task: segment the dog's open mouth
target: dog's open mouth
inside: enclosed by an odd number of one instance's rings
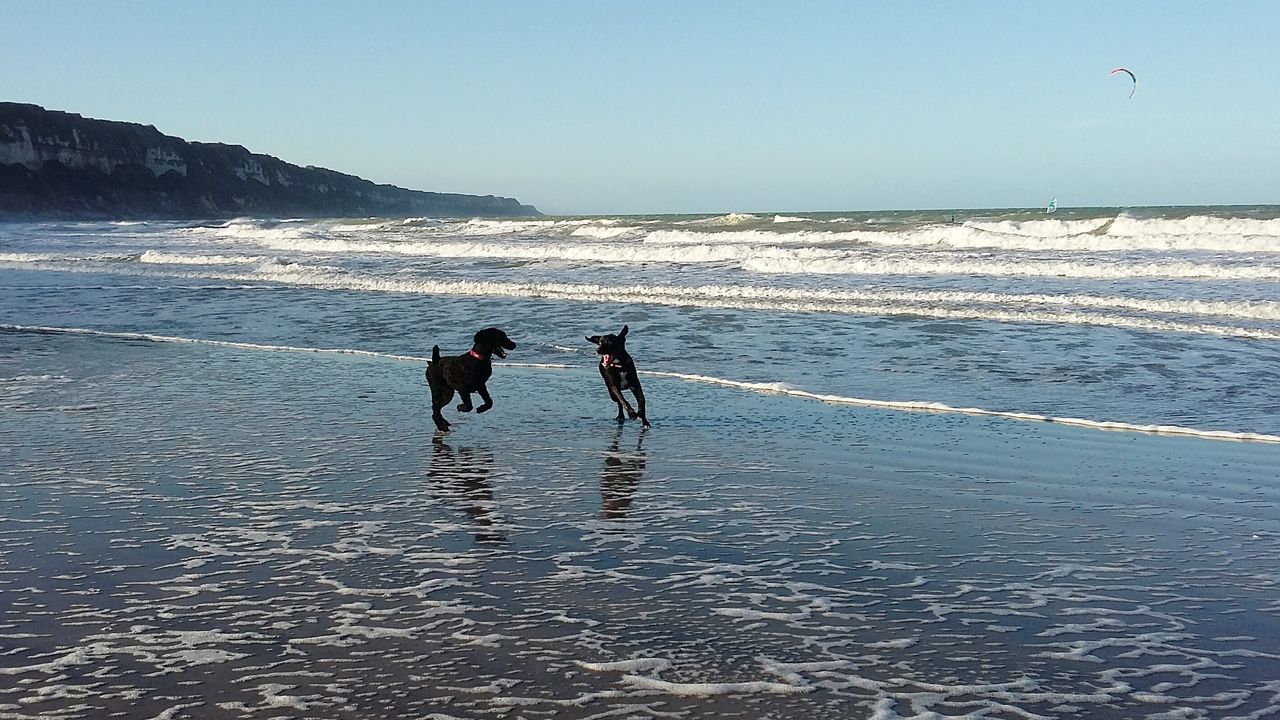
[[[494,348],[494,353],[500,358],[506,358],[506,352],[500,347]]]

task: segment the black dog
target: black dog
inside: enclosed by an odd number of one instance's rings
[[[449,431],[450,425],[441,414],[441,410],[453,397],[455,390],[461,394],[462,403],[456,407],[460,412],[469,412],[473,409],[470,397],[471,392],[478,392],[484,403],[475,412],[482,413],[492,408],[493,403],[485,384],[492,374],[492,356],[496,354],[500,358],[505,358],[507,350],[514,350],[517,346],[501,329],[487,328],[476,333],[472,349],[467,353],[454,357],[442,358],[438,346],[433,346],[431,359],[426,370],[426,378],[431,390],[432,402],[432,417],[439,431]]]
[[[645,410],[645,398],[641,387],[633,360],[625,348],[625,339],[629,329],[625,324],[618,335],[590,336],[585,339],[597,345],[597,352],[601,357],[600,372],[611,397],[617,404],[618,408],[617,422],[625,421],[624,410],[633,419],[638,418],[642,420],[644,428],[650,426]],[[628,388],[634,393],[638,406],[638,410],[632,408],[621,392]]]

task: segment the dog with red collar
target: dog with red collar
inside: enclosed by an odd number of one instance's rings
[[[490,327],[475,333],[473,347],[469,352],[462,355],[442,358],[438,345],[433,347],[431,360],[426,368],[426,377],[432,396],[432,419],[440,432],[449,432],[450,425],[441,414],[441,409],[452,400],[455,391],[461,395],[462,402],[456,409],[461,412],[469,412],[473,409],[470,394],[474,392],[478,393],[484,403],[474,410],[482,414],[494,406],[485,384],[492,374],[492,357],[506,358],[506,350],[514,350],[517,346],[502,330]]]
[[[629,329],[625,324],[618,334],[585,337],[587,341],[591,342],[597,346],[597,352],[601,359],[599,369],[611,398],[615,401],[618,407],[617,422],[624,422],[628,414],[631,419],[641,418],[644,427],[651,427],[646,415],[645,400],[633,359],[625,349],[625,340]],[[635,397],[638,408],[634,410],[621,391],[630,389]]]

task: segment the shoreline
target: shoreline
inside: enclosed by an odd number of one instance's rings
[[[671,371],[637,370],[639,376],[670,378],[767,394],[782,395],[829,404],[907,412],[918,412],[989,417],[1026,422],[1049,423],[1101,431],[1179,436],[1220,441],[1280,444],[1280,435],[1262,433],[1229,431],[1156,424],[1144,424],[1047,415],[1038,413],[954,406],[930,401],[906,401],[863,398],[814,392],[775,382],[753,382]],[[395,361],[427,364],[429,357],[349,348],[317,348],[183,337],[150,333],[43,326],[32,326],[0,323],[0,331],[77,335],[124,339],[137,339],[163,343],[188,344],[258,351],[345,355],[387,359]],[[495,367],[568,370],[588,368],[595,366],[548,363],[526,363],[503,361],[494,363]]]

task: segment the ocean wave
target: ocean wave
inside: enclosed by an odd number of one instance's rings
[[[570,234],[576,237],[587,237],[595,239],[609,239],[621,237],[632,233],[637,229],[630,226],[604,225],[596,225],[585,225],[574,229]]]
[[[86,255],[59,253],[0,253],[0,262],[12,266],[21,266],[25,264],[60,263],[101,262],[118,262],[137,261],[142,254],[136,253],[101,253],[90,255]]]
[[[218,271],[172,271],[114,266],[110,271],[116,274],[239,282],[251,281],[323,289],[432,295],[543,298],[577,301],[629,304],[889,316],[898,315],[1011,323],[1087,325],[1268,340],[1280,340],[1280,330],[1225,324],[1221,321],[1266,323],[1280,320],[1280,303],[1269,301],[1214,301],[1112,297],[1071,294],[1010,294],[958,291],[922,291],[833,290],[722,285],[681,286],[568,283],[521,283],[473,280],[436,280],[404,275],[384,276],[355,273],[334,266],[297,263],[271,258],[238,272]],[[104,272],[100,266],[36,264],[29,267],[67,272]]]
[[[855,245],[896,248],[952,249],[996,249],[1022,251],[1095,252],[1156,251],[1167,252],[1280,253],[1280,219],[1228,218],[1199,215],[1179,219],[1118,216],[1083,219],[986,220],[973,219],[958,223],[917,220],[885,222],[880,229],[874,219],[857,221],[849,218],[818,219],[778,214],[768,219],[742,212],[687,220],[645,220],[637,218],[472,219],[468,220],[397,219],[282,221],[232,221],[221,226],[190,229],[230,240],[271,241],[340,239],[355,242],[412,242],[415,237],[437,239],[483,238],[565,240],[576,238],[599,240],[641,236],[647,243],[676,245],[714,245],[737,244],[765,247]]]
[[[737,292],[721,286],[694,288],[671,286],[626,286],[556,283],[513,283],[474,281],[448,281],[387,278],[317,270],[309,267],[296,266],[258,273],[261,280],[312,287],[432,295],[495,296],[542,298],[595,302],[727,308],[733,309],[840,313],[866,315],[909,315],[949,319],[1039,324],[1088,325],[1280,341],[1280,330],[1185,321],[1128,314],[1095,312],[1100,309],[1139,310],[1121,303],[1088,305],[1076,304],[1067,295],[1057,307],[1050,303],[1028,303],[1025,296],[1005,296],[1002,302],[993,293],[984,305],[948,304],[944,297],[910,293],[890,293],[826,297],[822,295],[764,296],[740,287]],[[1248,312],[1247,308],[1224,302],[1220,307],[1208,303],[1200,307],[1218,312]],[[1194,312],[1197,306],[1189,303],[1178,306],[1167,300],[1169,310]],[[1278,311],[1272,303],[1259,310],[1272,318]],[[1160,314],[1159,305],[1153,303],[1147,311]]]
[[[586,226],[595,225],[609,226],[618,222],[614,220],[586,219],[537,219],[503,220],[473,218],[450,228],[463,235],[474,235],[525,234],[534,232],[567,231]]]
[[[771,256],[759,255],[743,259],[741,265],[744,270],[765,274],[864,275],[905,275],[928,276],[950,275],[1012,277],[1051,277],[1097,279],[1130,279],[1153,278],[1208,280],[1280,280],[1280,266],[1227,264],[1203,262],[1153,260],[1124,262],[1093,260],[969,259],[911,255],[880,257],[856,254],[821,256],[798,253],[791,256],[779,253]]]
[[[0,262],[11,263],[35,263],[55,261],[75,261],[81,258],[58,253],[36,253],[23,252],[19,253],[0,253]]]
[[[797,252],[806,257],[830,257],[833,251],[818,249],[792,249],[723,245],[684,246],[677,248],[658,246],[634,242],[551,242],[541,238],[528,241],[502,240],[487,241],[438,239],[429,241],[407,240],[395,241],[284,236],[258,238],[260,246],[277,251],[339,255],[356,253],[448,258],[561,260],[613,263],[695,263],[734,262],[757,256],[794,256]]]
[[[1280,219],[1230,218],[1201,215],[1179,218],[1134,218],[1124,215],[1084,219],[970,220],[962,223],[918,222],[904,223],[889,219],[859,221],[851,218],[814,219],[798,216],[774,215],[772,225],[813,222],[816,226],[861,223],[868,226],[893,225],[896,229],[811,229],[796,231],[763,227],[736,230],[732,227],[764,221],[760,216],[744,213],[671,222],[666,228],[660,223],[634,223],[625,218],[578,220],[503,221],[469,221],[467,234],[506,234],[539,230],[553,234],[558,230],[582,226],[653,225],[645,239],[652,242],[674,244],[829,245],[855,243],[888,247],[946,247],[958,249],[992,248],[1013,250],[1096,251],[1202,251],[1244,253],[1280,253]],[[591,230],[575,231],[574,235],[593,236]]]
[[[991,417],[1028,422],[1052,423],[1101,430],[1195,437],[1204,439],[1270,443],[1280,443],[1280,436],[1261,433],[1226,431],[1151,423],[1135,423],[1053,416],[1036,413],[953,406],[926,400],[899,401],[817,393],[779,382],[749,382],[698,374],[668,371],[640,370],[641,375],[710,384],[754,392],[777,394],[835,404],[899,411],[936,413]],[[428,357],[387,353],[352,348],[317,348],[183,337],[148,333],[80,328],[0,324],[0,331],[93,336],[170,343],[194,344],[248,350],[365,356],[406,362],[425,363]],[[533,369],[571,369],[577,366],[554,363],[504,363],[495,364]]]
[[[1251,265],[1157,259],[1113,260],[1039,260],[1014,256],[1002,259],[931,253],[886,253],[870,249],[822,247],[806,232],[790,239],[801,247],[786,247],[756,242],[711,241],[701,244],[685,244],[689,237],[664,231],[650,234],[644,242],[558,242],[536,239],[524,241],[404,240],[400,241],[271,235],[257,238],[255,243],[272,251],[332,255],[374,254],[445,258],[512,259],[551,261],[585,261],[607,263],[733,263],[747,271],[768,274],[919,275],[973,275],[1088,278],[1094,279],[1155,278],[1280,280],[1280,265]],[[699,239],[717,240],[706,235]]]
[[[1133,218],[1121,213],[1111,225],[1107,232],[1112,235],[1123,236],[1167,235],[1188,236],[1267,237],[1280,240],[1280,218],[1263,219],[1251,218],[1231,218],[1201,215],[1195,215],[1179,219],[1167,218]]]
[[[184,254],[148,250],[138,255],[138,261],[143,263],[162,264],[195,265],[229,265],[258,263],[268,259],[261,256]]]
[[[1027,412],[991,410],[972,407],[958,407],[931,401],[899,401],[872,399],[812,392],[777,382],[745,382],[705,375],[658,371],[639,371],[643,375],[660,376],[772,394],[780,394],[835,404],[903,411],[994,417],[1022,421],[1051,423],[1081,427],[1090,429],[1168,435],[1177,435],[1216,440],[1280,443],[1280,436],[1260,433],[1224,431],[1158,424],[1133,423],[1054,416]]]
[[[1146,233],[1121,235],[1094,231],[1102,226],[1096,221],[1068,221],[1060,224],[1063,229],[1060,234],[1024,233],[1017,223],[968,223],[952,225],[932,225],[909,230],[887,231],[861,230],[807,230],[788,232],[766,229],[705,232],[677,229],[652,230],[645,238],[648,242],[673,245],[738,244],[752,246],[805,246],[866,245],[878,247],[969,250],[986,249],[1025,251],[1092,252],[1155,251],[1205,251],[1229,253],[1280,253],[1280,235],[1262,235]]]
[[[730,213],[722,215],[675,222],[679,225],[723,226],[736,225],[760,220],[759,216],[748,213]]]
[[[319,226],[312,227],[275,223],[269,223],[250,221],[233,221],[219,226],[199,226],[186,228],[186,233],[197,236],[211,236],[220,241],[243,242],[266,242],[274,239],[301,238],[321,233]]]

